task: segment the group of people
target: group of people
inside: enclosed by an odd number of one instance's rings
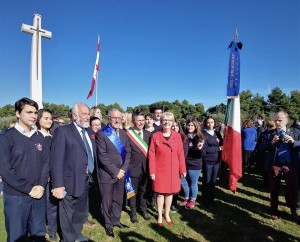
[[[31,241],[45,241],[46,230],[52,240],[56,240],[58,225],[64,242],[88,241],[87,237],[82,234],[83,224],[88,221],[89,207],[89,197],[95,196],[99,200],[98,209],[102,216],[106,234],[114,238],[114,226],[121,229],[129,227],[121,222],[121,214],[125,201],[130,208],[130,222],[138,223],[138,212],[146,220],[150,219],[147,209],[147,203],[157,208],[157,226],[162,227],[165,223],[169,226],[174,225],[170,215],[170,210],[176,210],[178,205],[192,210],[195,206],[198,194],[198,184],[199,176],[203,171],[202,197],[203,205],[207,207],[216,206],[214,199],[216,181],[219,170],[223,139],[221,134],[215,128],[216,122],[211,116],[205,119],[202,127],[196,118],[188,116],[183,126],[171,112],[162,112],[161,108],[156,108],[152,114],[134,113],[124,113],[114,108],[108,111],[108,125],[103,124],[100,108],[95,107],[91,109],[83,103],[75,104],[69,114],[70,124],[57,127],[53,130],[54,125],[52,111],[45,109],[39,109],[36,102],[27,98],[22,98],[15,103],[17,121],[15,125],[0,135],[0,172],[4,185],[4,210],[7,241],[26,241],[29,234]],[[268,151],[267,164],[271,166],[269,176],[271,191],[271,214],[273,219],[278,218],[278,190],[281,172],[285,176],[288,189],[286,195],[287,203],[290,207],[295,221],[298,183],[295,162],[299,162],[299,151],[294,148],[300,146],[299,132],[298,138],[290,136],[286,133],[287,113],[279,112],[274,118],[276,130],[264,132],[261,139],[261,150]],[[183,201],[178,201],[178,193],[183,190]]]
[[[248,175],[253,171],[262,174],[265,189],[270,192],[271,208],[271,219],[276,220],[279,218],[278,203],[279,188],[281,178],[285,178],[286,186],[285,198],[287,206],[290,208],[292,219],[293,221],[298,222],[298,216],[296,211],[300,208],[300,161],[299,157],[300,153],[300,123],[298,119],[294,121],[290,128],[288,128],[288,113],[281,111],[274,115],[274,119],[266,122],[261,115],[256,121],[255,126],[252,120],[246,120],[243,125],[242,130],[243,175]]]

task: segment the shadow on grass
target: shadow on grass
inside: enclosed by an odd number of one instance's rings
[[[155,242],[155,240],[149,239],[138,233],[132,231],[128,232],[125,232],[121,231],[120,233],[119,231],[119,236],[121,241],[142,241],[151,242]]]
[[[270,220],[268,220],[269,216],[269,207],[260,203],[231,194],[227,193],[220,189],[216,189],[217,207],[212,209],[203,209],[202,204],[194,210],[188,210],[184,209],[179,212],[182,216],[182,221],[186,222],[188,226],[201,235],[208,241],[222,241],[226,240],[235,241],[299,241],[299,238],[284,232],[276,229],[276,225]],[[267,220],[256,218],[259,215]],[[254,197],[257,194],[253,194]]]
[[[224,204],[219,203],[219,206],[222,207],[222,211],[215,210],[212,215],[207,215],[207,213],[194,210],[185,212],[182,217],[183,221],[187,221],[188,225],[198,233],[199,233],[208,241],[224,241],[224,238],[231,241],[298,241],[299,238],[293,236],[277,230],[267,225],[262,224],[259,220],[252,217],[247,213],[242,211],[236,207],[234,207],[224,203]],[[191,221],[191,217],[196,218]]]

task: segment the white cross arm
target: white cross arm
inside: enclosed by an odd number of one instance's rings
[[[32,26],[26,24],[22,24],[21,27],[21,31],[26,33],[33,34],[37,32],[37,29],[36,29]],[[38,32],[41,33],[41,36],[47,38],[47,39],[51,39],[52,37],[52,32],[42,29],[39,29]]]

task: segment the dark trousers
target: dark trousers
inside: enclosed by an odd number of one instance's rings
[[[148,194],[147,190],[148,184],[148,175],[146,174],[142,174],[141,176],[137,177],[131,177],[131,179],[133,183],[134,190],[136,195],[134,196],[129,199],[129,205],[132,212],[134,212],[137,210],[138,204],[141,211],[146,211],[147,207],[147,202]]]
[[[285,198],[287,206],[291,209],[291,213],[295,213],[296,211],[297,199],[297,187],[298,185],[297,180],[297,176],[296,171],[293,165],[285,165],[288,167],[288,171],[286,171],[282,170],[281,166],[275,165],[277,166],[274,165],[272,170],[269,173],[270,192],[271,204],[271,214],[274,215],[278,215],[278,206],[279,202],[278,199],[280,183],[281,174],[283,174],[286,184]],[[276,176],[274,173],[274,169],[276,169],[280,172]]]
[[[59,200],[54,197],[53,198],[52,191],[51,193],[52,188],[50,183],[48,183],[46,189],[46,205],[47,203],[46,209],[47,221],[48,227],[48,231],[55,233],[57,232],[58,216],[58,208]]]
[[[123,202],[124,191],[125,187],[125,181],[123,177],[122,179],[118,180],[114,183],[112,184],[102,183],[100,184],[101,188],[100,189],[102,197],[102,211],[105,223],[105,227],[106,229],[111,228],[115,225],[119,224],[120,222],[121,215]]]
[[[219,170],[220,164],[220,162],[216,162],[204,161],[203,170],[203,179],[202,183],[203,193],[203,201],[206,205],[210,204],[214,201],[215,193],[215,185]]]
[[[253,164],[253,151],[249,150],[242,150],[243,167],[243,173],[247,170],[248,173],[252,172],[251,171],[251,167]]]
[[[298,191],[297,195],[298,193],[297,198],[297,209],[300,209],[300,173],[298,170]]]
[[[59,203],[59,216],[61,229],[63,238],[63,242],[73,242],[80,238],[86,212],[87,202],[87,198],[89,186],[89,181],[88,177],[87,177],[83,194],[79,197],[75,197],[67,194]]]
[[[4,206],[5,224],[7,235],[7,242],[21,242],[26,241],[27,233],[31,234],[30,235],[30,241],[45,241],[45,237],[46,229],[45,225],[46,201],[44,196],[40,199],[32,199],[29,195],[23,196],[16,196],[8,195],[4,193]]]

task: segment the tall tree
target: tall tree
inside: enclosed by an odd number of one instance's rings
[[[292,90],[290,94],[290,106],[288,111],[290,118],[291,119],[293,120],[300,119],[300,91],[298,90]]]
[[[271,92],[268,96],[268,102],[271,107],[271,111],[276,112],[280,111],[281,110],[287,110],[289,109],[290,101],[287,95],[284,93],[282,91],[279,87],[275,87],[275,88],[271,90]]]

